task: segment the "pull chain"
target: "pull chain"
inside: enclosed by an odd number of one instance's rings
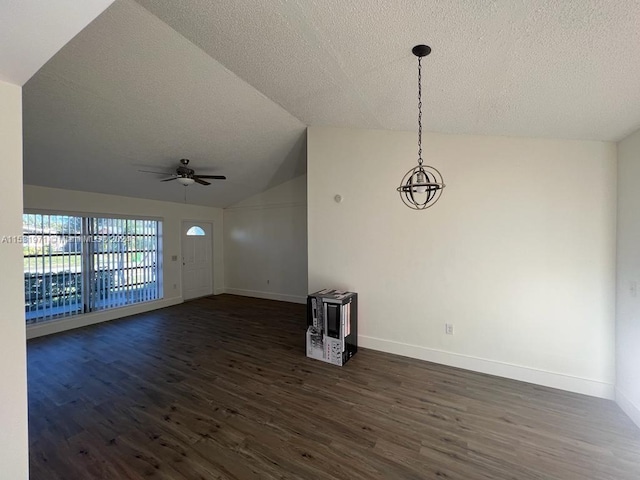
[[[418,111],[419,109],[418,118],[418,127],[419,125],[418,134],[418,163],[420,166],[423,164],[422,153],[422,143],[421,139],[422,135],[422,112],[421,89],[421,57],[418,57]]]

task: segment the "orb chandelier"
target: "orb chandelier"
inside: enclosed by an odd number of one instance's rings
[[[397,189],[403,202],[409,207],[416,210],[422,210],[430,207],[434,205],[440,197],[445,185],[441,174],[436,168],[423,165],[422,152],[422,112],[421,59],[431,53],[431,48],[426,45],[418,45],[412,48],[412,52],[418,59],[418,165],[407,172],[402,179],[401,184]]]

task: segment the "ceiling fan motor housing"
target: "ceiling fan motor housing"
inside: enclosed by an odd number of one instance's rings
[[[189,178],[193,177],[193,176],[195,172],[194,170],[187,167],[189,163],[189,159],[184,158],[180,160],[181,166],[177,167],[176,172],[178,176],[183,177]]]
[[[176,168],[176,172],[178,176],[185,177],[192,177],[195,173],[193,169],[188,168],[181,166]]]

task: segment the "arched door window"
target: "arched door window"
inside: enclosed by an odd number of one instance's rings
[[[186,235],[189,236],[205,236],[206,234],[204,230],[201,227],[197,226],[192,226],[187,230]]]

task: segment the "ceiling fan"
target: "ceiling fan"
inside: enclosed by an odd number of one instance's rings
[[[212,179],[225,180],[227,176],[219,175],[196,175],[194,170],[188,167],[189,161],[188,159],[180,159],[180,165],[176,168],[175,173],[141,170],[138,171],[145,173],[152,173],[162,175],[170,175],[170,178],[160,180],[164,182],[174,180],[178,180],[178,182],[185,186],[193,184],[194,182],[203,185],[210,185],[211,183],[203,179]]]

